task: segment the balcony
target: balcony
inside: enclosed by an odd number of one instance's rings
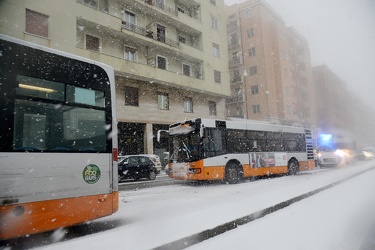
[[[176,16],[178,16],[178,12],[173,8],[168,6],[163,3],[160,3],[155,0],[144,0],[145,3],[151,6],[153,6],[161,10],[166,13]]]
[[[154,32],[153,30],[147,29],[125,21],[122,21],[122,26],[120,27],[124,30],[130,31],[137,34],[150,38],[154,40],[171,46],[177,48],[179,48],[179,42],[176,41],[165,36]]]
[[[242,78],[240,77],[234,77],[236,78],[232,78],[230,81],[231,84],[242,83]]]
[[[165,23],[169,23],[176,27],[177,29],[181,30],[185,30],[189,33],[198,34],[202,29],[202,25],[200,19],[200,14],[199,10],[200,6],[197,2],[193,1],[187,1],[182,4],[179,0],[175,2],[175,6],[168,6],[157,1],[153,0],[123,0],[124,8],[132,10],[135,14],[155,16],[158,11],[157,18],[161,20]]]
[[[199,90],[199,89],[215,93],[220,94],[219,90],[214,90],[208,85],[204,83],[204,77],[202,77],[201,72],[196,71],[192,69],[192,76],[188,76],[184,75],[180,72],[177,72],[158,68],[155,64],[146,64],[130,61],[125,60],[117,55],[111,55],[103,53],[99,53],[87,50],[80,46],[76,46],[75,52],[77,55],[92,59],[109,65],[113,67],[116,72],[116,74],[124,77],[128,77],[144,81],[153,82],[170,86],[172,85],[186,88],[191,89]]]
[[[236,59],[234,60],[230,60],[229,63],[229,67],[236,67],[241,65],[241,60],[240,59]]]
[[[241,94],[241,96],[238,96],[227,98],[227,104],[231,104],[242,103],[244,102],[244,98]]]

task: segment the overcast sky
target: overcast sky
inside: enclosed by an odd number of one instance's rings
[[[364,101],[365,104],[375,106],[375,0],[266,0],[283,18],[287,26],[292,26],[302,34],[309,41],[312,64],[313,66],[325,64],[343,80],[347,83],[348,89]],[[243,2],[243,0],[223,0],[228,5]]]

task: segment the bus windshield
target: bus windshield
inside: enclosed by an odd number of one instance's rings
[[[188,134],[171,136],[170,141],[170,162],[190,162],[202,159],[202,146],[201,139],[198,133],[193,132]]]

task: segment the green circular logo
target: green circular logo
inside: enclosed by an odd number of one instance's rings
[[[93,164],[90,164],[86,166],[83,171],[83,177],[84,181],[90,184],[94,184],[95,183],[100,179],[101,173],[99,167]]]

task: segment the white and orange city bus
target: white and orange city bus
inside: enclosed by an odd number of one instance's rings
[[[118,210],[117,158],[117,142],[115,108],[114,72],[112,68],[103,64],[2,35],[0,35],[0,141],[0,240],[52,230],[77,224],[112,214]]]
[[[198,118],[193,120],[186,120],[182,122],[170,125],[168,130],[170,143],[169,152],[170,157],[167,171],[170,177],[177,179],[190,180],[225,180],[229,182],[236,182],[243,177],[260,176],[278,174],[296,174],[301,171],[315,168],[311,131],[298,127],[267,124],[251,121],[218,120]]]

